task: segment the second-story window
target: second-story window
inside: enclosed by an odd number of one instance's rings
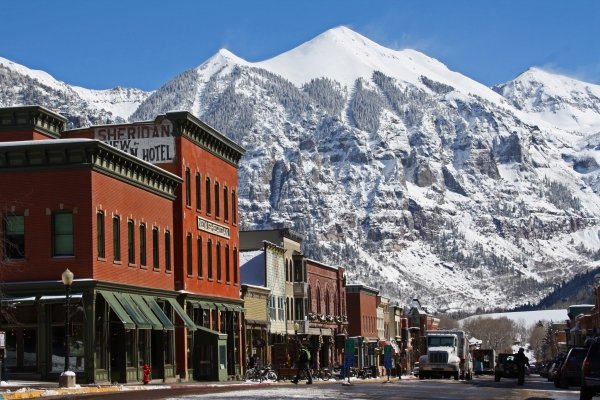
[[[213,274],[212,253],[212,242],[209,238],[209,240],[207,240],[207,251],[206,255],[207,259],[207,276],[208,280],[213,279]]]
[[[157,227],[153,227],[152,232],[152,241],[153,263],[153,268],[155,269],[159,269],[159,231]]]
[[[25,217],[21,214],[10,214],[5,216],[3,221],[4,227],[4,242],[3,240],[4,248],[4,256],[8,259],[21,259],[25,258]]]
[[[202,278],[203,276],[203,257],[202,238],[198,236],[197,241],[197,256],[198,274],[198,278]]]
[[[233,253],[233,276],[234,284],[237,284],[238,282],[238,252],[237,248],[234,248]]]
[[[192,254],[192,237],[191,233],[188,233],[186,237],[186,255],[187,273],[188,277],[193,275]]]
[[[135,264],[135,234],[134,221],[132,220],[128,220],[128,263],[131,264]]]
[[[145,224],[141,224],[139,228],[140,240],[140,249],[139,247],[140,255],[140,264],[142,265],[146,265],[147,263],[146,250],[147,252],[146,239],[146,226]]]
[[[104,213],[101,211],[97,213],[97,222],[96,220],[97,228],[97,255],[100,259],[105,257],[105,222]]]
[[[120,231],[120,216],[113,216],[112,222],[113,224],[113,261],[121,261],[121,254]]]
[[[226,244],[225,247],[225,268],[226,282],[229,283],[230,283],[231,278],[230,265],[230,255],[229,253],[230,249],[228,244]]]
[[[217,266],[216,264],[217,274],[217,280],[220,281],[222,280],[222,273],[221,254],[221,244],[217,241],[216,248],[216,260]]]
[[[73,256],[74,254],[73,216],[72,212],[68,211],[58,211],[52,213],[52,252],[53,256]]]
[[[171,235],[169,230],[165,231],[165,268],[167,272],[171,272]]]

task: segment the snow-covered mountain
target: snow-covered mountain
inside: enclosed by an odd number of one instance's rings
[[[241,144],[247,151],[240,165],[239,182],[240,218],[244,229],[288,226],[305,235],[303,250],[312,258],[347,268],[350,282],[363,282],[404,303],[417,296],[432,308],[441,310],[507,307],[538,301],[558,283],[599,264],[600,183],[597,158],[600,136],[593,134],[600,117],[594,86],[550,74],[537,81],[537,89],[511,82],[491,90],[416,50],[390,50],[345,27],[330,30],[298,47],[266,61],[250,63],[223,49],[196,68],[187,70],[149,95],[128,119],[142,121],[171,110],[188,110]],[[585,92],[586,96],[585,121],[573,111]],[[572,119],[547,117],[554,110],[567,110]],[[562,83],[552,86],[553,79]]]
[[[120,122],[125,122],[146,98],[151,94],[138,89],[131,89],[118,87],[110,90],[93,90],[69,85],[54,78],[44,71],[33,70],[0,57],[0,81],[2,85],[0,92],[0,106],[10,106],[38,104],[57,111],[67,117],[71,126],[81,126],[105,123]]]

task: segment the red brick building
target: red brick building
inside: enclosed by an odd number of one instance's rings
[[[0,184],[12,190],[0,193],[2,223],[2,328],[7,331],[7,365],[12,373],[26,373],[48,379],[64,369],[65,325],[69,325],[70,370],[75,370],[81,382],[140,382],[143,364],[152,365],[152,377],[167,381],[173,379],[224,380],[241,372],[241,308],[238,259],[237,166],[244,150],[185,111],[164,114],[149,122],[94,127],[65,131],[66,118],[41,107],[0,108]],[[65,322],[64,289],[59,276],[66,267],[76,274],[72,288],[74,305],[69,314],[70,324]]]
[[[343,364],[343,344],[346,336],[347,328],[345,269],[341,267],[330,266],[314,260],[303,258],[301,268],[305,269],[308,283],[308,328],[306,332],[310,337],[314,368],[331,367],[336,363]]]
[[[346,288],[347,309],[352,311],[348,313],[348,335],[356,340],[356,352],[355,363],[358,368],[368,367],[372,365],[377,365],[377,361],[375,350],[379,341],[377,325],[377,311],[378,307],[379,291],[373,288],[359,284],[350,284]]]

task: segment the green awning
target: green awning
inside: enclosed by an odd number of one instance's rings
[[[242,307],[238,305],[231,305],[230,307],[234,310],[232,311],[241,312],[245,312],[245,309]]]
[[[220,310],[225,310],[227,309],[223,304],[219,303],[214,303],[217,309]]]
[[[188,330],[196,330],[196,326],[183,309],[179,304],[176,299],[170,298],[165,299],[170,303],[172,307],[180,317],[183,321]]]
[[[150,308],[148,304],[140,295],[132,294],[125,295],[131,298],[137,307],[140,312],[146,319],[150,321],[152,325],[152,329],[157,330],[163,330],[163,324],[158,318],[155,314]]]
[[[151,309],[161,322],[164,330],[173,330],[174,326],[170,319],[164,312],[160,306],[153,297],[147,296],[142,296]]]
[[[215,309],[215,307],[214,303],[206,302],[200,302],[200,307],[203,309]]]
[[[152,324],[144,315],[140,310],[130,295],[123,293],[114,293],[114,295],[121,304],[126,311],[134,322],[138,329],[152,329]]]
[[[98,291],[99,294],[103,297],[110,307],[121,321],[126,329],[134,329],[136,328],[135,324],[132,320],[129,315],[121,305],[112,292]]]

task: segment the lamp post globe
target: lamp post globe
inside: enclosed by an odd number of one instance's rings
[[[61,278],[66,290],[66,300],[65,323],[65,359],[64,372],[67,372],[69,370],[70,346],[69,344],[70,340],[69,330],[70,326],[70,292],[72,283],[74,279],[74,273],[67,268],[62,274]]]

